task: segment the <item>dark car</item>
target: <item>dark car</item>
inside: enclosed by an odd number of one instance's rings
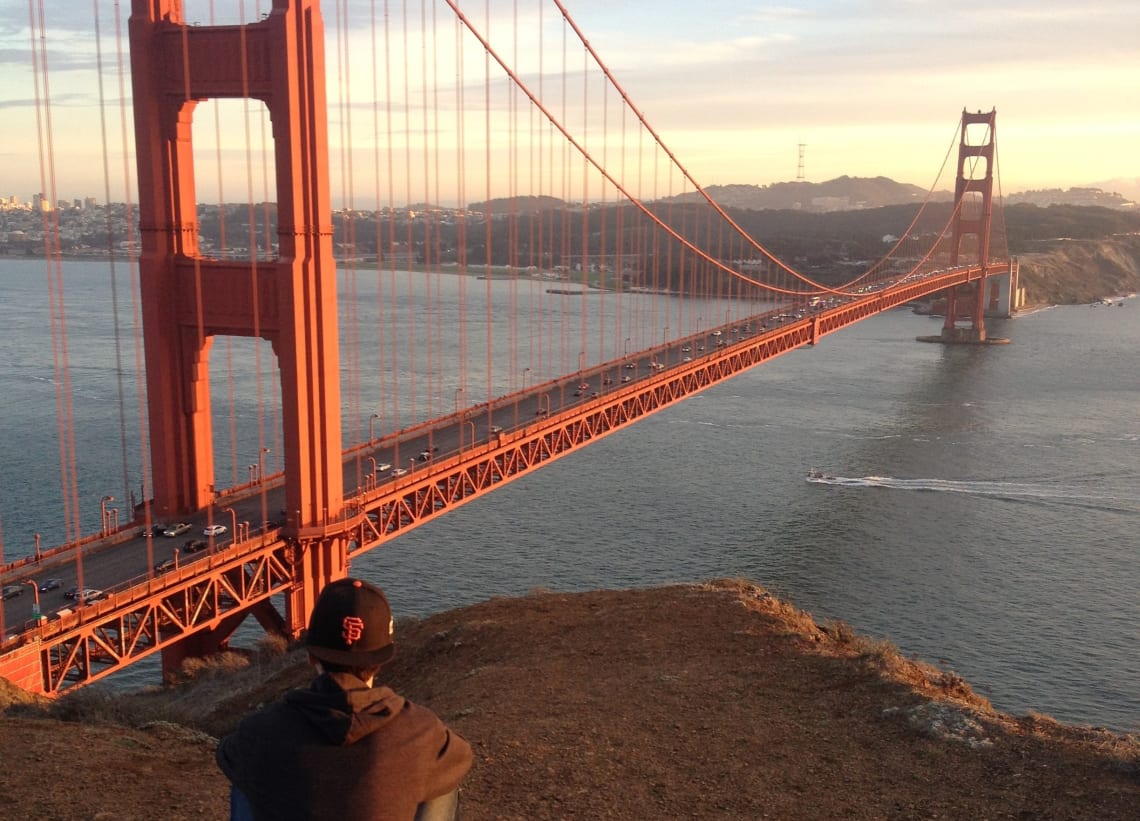
[[[177,560],[173,557],[155,565],[154,572],[161,574],[177,568]]]
[[[41,582],[39,586],[39,592],[47,592],[62,587],[63,582],[62,579],[56,578],[50,578]]]
[[[7,585],[2,588],[2,592],[0,592],[0,599],[5,600],[22,595],[23,589],[21,585]]]
[[[140,530],[138,534],[139,538],[146,538],[159,536],[163,535],[166,525],[156,523],[149,527],[145,527]]]
[[[78,587],[72,587],[64,593],[65,598],[74,600],[78,597],[79,589]]]
[[[189,540],[182,546],[182,551],[186,553],[195,553],[207,549],[210,544],[204,540]]]

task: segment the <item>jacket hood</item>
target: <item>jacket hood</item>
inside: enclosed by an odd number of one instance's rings
[[[385,686],[369,687],[357,677],[346,673],[323,673],[315,679],[310,688],[286,693],[285,703],[297,710],[332,743],[339,745],[352,744],[382,727],[403,709],[406,700]]]

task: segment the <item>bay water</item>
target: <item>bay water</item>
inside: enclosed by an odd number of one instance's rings
[[[1001,710],[1042,712],[1066,721],[1140,732],[1140,380],[1135,375],[1140,339],[1140,299],[1117,305],[1058,307],[987,324],[991,335],[1010,338],[1009,346],[955,347],[918,343],[916,336],[937,333],[938,321],[900,309],[858,324],[723,383],[545,467],[355,560],[353,573],[385,586],[398,616],[427,614],[500,595],[644,586],[741,576],[770,589],[821,619],[840,619],[859,632],[893,641],[902,651],[959,673]],[[63,536],[52,324],[42,261],[0,261],[0,408],[0,517],[5,560],[29,553],[34,532],[50,544]],[[137,410],[122,416],[117,395],[134,396],[136,341],[129,331],[116,338],[105,262],[65,262],[71,391],[81,460],[106,466],[80,472],[81,507],[96,512],[108,485],[136,486]],[[458,296],[458,277],[442,277],[435,293],[442,311]],[[439,413],[447,413],[453,389],[447,375],[439,381]],[[379,320],[363,308],[341,327]],[[129,310],[129,282],[114,292]],[[244,406],[235,414],[243,426],[254,411]]]

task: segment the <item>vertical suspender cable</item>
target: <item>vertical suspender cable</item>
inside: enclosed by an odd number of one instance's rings
[[[97,0],[93,6],[100,122],[101,149],[103,168],[104,200],[107,204],[108,261],[110,268],[110,289],[112,304],[112,318],[115,358],[115,373],[119,422],[122,489],[119,496],[126,503],[131,497],[127,432],[126,396],[122,358],[121,321],[119,304],[117,266],[118,254],[115,247],[113,223],[109,205],[111,200],[108,132],[106,112],[106,98],[103,82],[104,73],[101,26]]]
[[[41,204],[52,333],[53,360],[56,380],[57,428],[59,438],[61,483],[66,538],[71,542],[81,539],[71,387],[67,345],[66,313],[59,245],[59,222],[53,204],[56,198],[51,102],[44,17],[43,0],[29,0],[29,13],[41,184],[47,200]]]

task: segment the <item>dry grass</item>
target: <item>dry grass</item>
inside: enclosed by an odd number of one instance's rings
[[[1135,737],[1064,725],[1037,714],[1018,718],[989,711],[956,674],[902,656],[891,642],[861,637],[841,621],[824,624],[753,584],[738,580],[644,590],[557,594],[493,600],[396,626],[401,649],[384,676],[394,689],[434,711],[475,746],[476,763],[465,784],[465,819],[663,818],[778,818],[795,821],[842,817],[862,821],[890,818],[1063,818],[1078,821],[1134,821],[1140,801],[1140,746]],[[95,689],[67,697],[69,716],[121,722],[141,729],[0,717],[0,786],[7,818],[71,818],[76,794],[86,796],[89,818],[224,817],[225,783],[213,762],[211,743],[163,722],[188,725],[216,739],[252,710],[311,679],[303,652],[282,652],[281,642],[269,642],[238,663],[230,658],[192,668],[196,677],[183,686],[111,698]]]

